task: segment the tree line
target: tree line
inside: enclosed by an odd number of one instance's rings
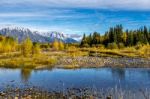
[[[0,53],[4,53],[15,52],[21,52],[21,56],[22,55],[26,57],[33,55],[37,55],[40,54],[41,50],[45,48],[45,47],[48,48],[48,47],[53,49],[54,50],[63,50],[67,47],[65,45],[62,41],[56,40],[54,40],[54,42],[46,44],[47,43],[43,43],[33,42],[32,41],[29,37],[25,38],[22,42],[18,42],[18,40],[13,38],[13,37],[4,36],[0,35]]]
[[[96,32],[94,32],[94,33],[87,36],[85,35],[87,34],[84,34],[80,44],[80,47],[83,47],[102,46],[102,45],[106,47],[121,47],[134,46],[138,44],[150,44],[150,29],[145,26],[142,27],[138,29],[134,30],[128,30],[128,29],[124,31],[122,25],[117,25],[114,27],[110,27],[108,31],[107,32],[106,31],[104,35],[100,35],[100,33]]]

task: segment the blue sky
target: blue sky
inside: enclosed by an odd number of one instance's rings
[[[81,34],[86,33],[88,34],[93,32],[96,31],[100,32],[102,34],[111,26],[113,26],[117,24],[123,24],[124,28],[134,29],[144,25],[150,26],[150,1],[148,0],[1,0],[0,5],[0,25],[1,27],[6,26],[18,26],[30,28],[35,30],[44,31],[56,31],[63,32],[67,34],[76,34],[83,35]]]

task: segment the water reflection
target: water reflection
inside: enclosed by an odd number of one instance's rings
[[[74,70],[58,69],[52,69],[40,70],[22,69],[18,69],[14,70],[10,69],[0,69],[0,84],[3,83],[7,83],[11,81],[15,81],[15,83],[18,83],[23,85],[27,83],[31,83],[35,86],[39,86],[43,88],[52,89],[56,89],[57,85],[58,87],[58,89],[62,89],[62,87],[69,88],[73,86],[74,87],[80,88],[83,87],[89,87],[96,86],[94,87],[98,89],[103,88],[105,89],[110,88],[116,87],[114,86],[118,85],[126,88],[126,86],[133,89],[134,88],[138,89],[145,88],[150,88],[150,69],[146,69],[124,68],[101,68],[97,69],[78,69]],[[62,84],[63,82],[64,86]],[[60,83],[61,80],[61,85]],[[119,81],[120,79],[120,83]]]
[[[116,78],[120,80],[125,80],[125,76],[126,72],[125,73],[125,68],[113,68],[111,69],[112,77]]]
[[[21,78],[23,82],[28,82],[28,81],[30,78],[32,71],[32,69],[21,69],[20,74],[21,72]]]

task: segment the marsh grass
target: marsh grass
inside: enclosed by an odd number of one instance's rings
[[[40,54],[36,54],[25,57],[19,52],[5,53],[1,53],[0,56],[0,67],[11,68],[35,68],[49,66],[47,67],[52,67],[56,64],[62,59],[68,58],[72,59],[71,63],[67,65],[64,66],[64,68],[75,68],[79,67],[78,65],[79,61],[74,59],[81,57],[91,57],[89,56],[96,57],[104,57],[119,58],[123,57],[128,58],[150,58],[150,45],[144,45],[141,47],[137,47],[139,48],[133,47],[128,47],[120,49],[114,49],[98,48],[94,47],[88,48],[78,48],[72,47],[68,49],[59,51],[50,50],[48,51],[41,51],[41,53]],[[96,61],[93,63],[87,63],[90,64],[94,64],[92,65],[99,63]],[[89,61],[84,60],[86,61],[84,63]],[[62,64],[63,65],[64,61]],[[84,65],[83,63],[82,65]]]
[[[51,57],[44,55],[40,54],[42,55],[33,56],[29,57],[24,57],[20,55],[14,55],[10,57],[4,56],[0,59],[0,67],[11,68],[32,68],[32,69],[37,67],[40,66],[53,66],[57,61],[56,57]]]
[[[120,49],[110,49],[112,50],[108,49],[104,49],[106,48],[101,49],[95,48],[89,48],[85,49],[85,48],[81,50],[88,51],[89,51],[89,55],[92,56],[98,56],[113,57],[126,57],[137,58],[135,57],[144,58],[149,58],[150,56],[150,45],[145,45],[143,46],[138,49],[137,49],[134,47],[128,47]]]

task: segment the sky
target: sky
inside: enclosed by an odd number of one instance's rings
[[[109,27],[114,26],[117,24],[122,24],[125,30],[127,28],[131,29],[135,29],[140,27],[144,25],[149,26],[150,26],[150,0],[1,0],[0,3],[0,27],[11,26],[15,26],[26,27],[34,30],[43,31],[55,31],[62,32],[66,34],[73,34],[71,35],[77,38],[84,33],[88,34],[93,32],[96,31],[102,34],[104,34],[106,30],[108,30]]]

